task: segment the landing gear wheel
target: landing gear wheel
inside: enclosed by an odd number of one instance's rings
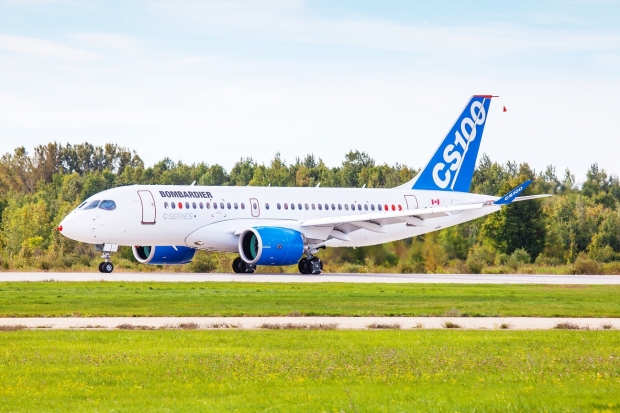
[[[234,259],[232,263],[232,268],[235,273],[244,273],[245,271],[245,262],[239,257],[238,257]]]
[[[323,270],[323,265],[322,261],[318,258],[314,257],[309,260],[309,265],[310,273],[314,275],[316,275],[321,274],[322,268]]]
[[[232,266],[232,268],[235,273],[254,273],[256,268],[256,266],[251,264],[247,264],[244,260],[239,257],[238,257],[233,261]]]
[[[301,274],[309,274],[311,273],[311,269],[310,260],[309,260],[305,257],[298,262],[298,268]]]
[[[110,262],[103,262],[99,264],[99,271],[103,273],[112,273],[114,268],[113,264]]]

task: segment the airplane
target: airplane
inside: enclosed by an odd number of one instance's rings
[[[259,265],[272,266],[297,265],[301,274],[320,274],[324,263],[315,255],[322,248],[369,246],[412,237],[466,222],[495,212],[512,202],[533,199],[551,195],[518,196],[532,181],[525,182],[502,197],[469,193],[481,141],[493,95],[473,95],[425,167],[412,180],[397,187],[385,189],[355,188],[218,186],[174,185],[129,185],[106,190],[89,197],[63,219],[57,229],[65,236],[76,241],[93,244],[103,255],[98,271],[110,274],[114,268],[109,256],[121,245],[131,246],[136,260],[141,263],[155,265],[185,264],[192,260],[197,250],[239,253],[231,265],[234,273],[253,273]]]

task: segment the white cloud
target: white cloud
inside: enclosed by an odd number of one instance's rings
[[[189,56],[191,57],[177,58],[171,58],[166,60],[166,65],[172,68],[182,69],[201,68],[210,67],[219,62],[221,62],[221,59],[217,57],[207,56]]]
[[[596,61],[606,66],[608,66],[616,68],[620,68],[620,54],[615,54],[607,53],[609,54],[604,54],[596,55],[595,58]]]
[[[134,37],[109,33],[75,33],[69,36],[75,40],[84,47],[96,49],[119,51],[126,53],[134,53],[140,50],[147,42],[141,39]]]
[[[95,61],[100,60],[101,56],[97,53],[92,52],[71,47],[61,43],[38,38],[11,35],[7,34],[0,34],[0,50],[4,50],[9,52],[32,57],[44,59],[54,59],[76,61]]]
[[[264,39],[281,42],[325,44],[330,43],[360,46],[374,49],[432,53],[436,55],[463,55],[475,57],[494,55],[503,55],[516,52],[559,52],[600,51],[620,48],[620,35],[573,30],[569,31],[526,29],[512,25],[482,22],[477,25],[443,26],[428,24],[403,24],[399,22],[362,17],[354,18],[322,18],[314,16],[306,9],[303,2],[272,2],[268,4],[242,1],[183,1],[176,0],[169,2],[158,2],[155,7],[167,17],[177,18],[185,29],[218,34],[228,31],[254,39]]]

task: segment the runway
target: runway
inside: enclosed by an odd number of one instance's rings
[[[20,272],[0,273],[0,281],[109,281],[138,282],[258,282],[307,283],[337,282],[342,283],[437,283],[444,284],[448,283],[463,284],[558,284],[591,285],[620,285],[620,276],[614,275],[551,275],[505,274],[498,275],[482,274],[332,274],[310,275],[284,274],[227,274],[205,273],[120,273],[105,274],[97,273],[84,273]]]
[[[40,330],[57,329],[65,330],[76,329],[277,329],[335,329],[350,330],[381,329],[448,329],[448,323],[454,323],[452,328],[473,329],[545,330],[557,328],[558,324],[569,323],[575,328],[595,330],[610,329],[620,329],[620,318],[545,318],[523,317],[364,317],[134,317],[70,318],[0,318],[0,330],[7,330],[11,326]]]

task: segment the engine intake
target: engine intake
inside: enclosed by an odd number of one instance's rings
[[[248,264],[259,265],[289,265],[297,263],[302,255],[304,250],[304,241],[301,233],[291,229],[275,227],[254,227],[245,230],[240,234],[238,246],[241,258]]]
[[[195,253],[194,249],[182,246],[178,246],[174,247],[170,246],[132,246],[134,257],[141,263],[155,265],[167,265],[184,264],[190,262],[193,258]]]

